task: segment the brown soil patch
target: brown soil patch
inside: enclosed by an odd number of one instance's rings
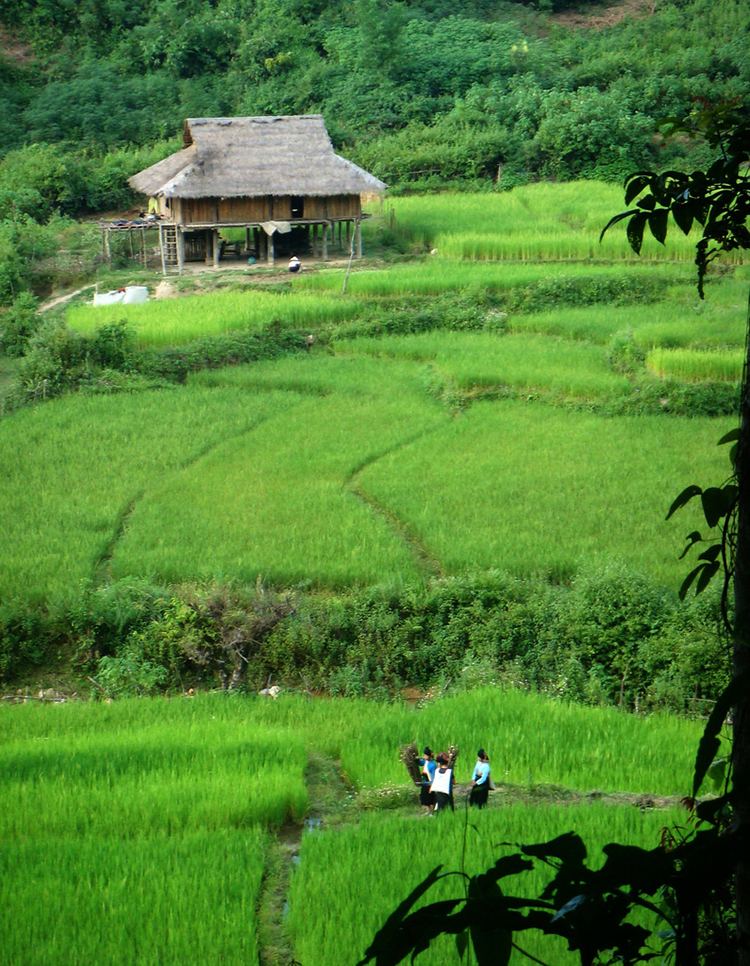
[[[34,59],[34,57],[31,46],[21,41],[8,29],[0,25],[0,53],[5,61],[22,67],[30,64]]]
[[[551,16],[549,21],[557,26],[573,30],[578,29],[585,29],[602,30],[615,25],[627,17],[641,19],[654,14],[655,0],[626,0],[624,2],[608,6],[602,6],[590,12],[565,11]]]

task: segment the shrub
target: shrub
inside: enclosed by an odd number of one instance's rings
[[[644,348],[634,341],[632,330],[628,329],[617,333],[611,337],[608,353],[608,364],[616,372],[628,375],[634,374],[643,370],[647,353]]]
[[[37,313],[38,301],[31,293],[23,292],[15,298],[11,307],[0,315],[0,352],[11,357],[19,357],[25,354],[29,341],[36,331],[40,321]]]
[[[580,306],[599,304],[618,305],[644,304],[655,301],[663,295],[668,283],[666,278],[641,275],[554,275],[528,286],[514,290],[506,296],[504,306],[510,312],[538,312],[556,308],[561,305]]]

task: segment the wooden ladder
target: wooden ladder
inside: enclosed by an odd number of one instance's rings
[[[168,225],[159,224],[159,236],[163,270],[165,275],[167,266],[176,266],[178,263],[177,246],[177,230],[175,225]]]

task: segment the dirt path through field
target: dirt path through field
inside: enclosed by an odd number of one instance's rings
[[[308,760],[306,782],[310,804],[308,817],[302,823],[283,826],[279,831],[266,859],[266,866],[258,909],[259,966],[291,966],[294,960],[292,943],[285,926],[288,891],[292,872],[298,862],[303,834],[319,834],[333,816],[341,816],[351,804],[353,796],[342,776],[338,762],[311,752]]]
[[[75,290],[64,295],[53,298],[46,301],[40,305],[38,311],[43,312],[47,311],[57,306],[67,302],[76,296],[97,286],[93,283]]]

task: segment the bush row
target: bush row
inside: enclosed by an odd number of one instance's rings
[[[245,686],[255,690],[272,682],[342,695],[389,698],[407,686],[465,688],[502,682],[592,704],[619,704],[630,709],[702,710],[719,694],[730,671],[729,649],[718,636],[718,596],[710,592],[686,604],[645,578],[614,564],[579,574],[571,583],[555,585],[541,579],[521,579],[497,572],[439,580],[427,584],[363,590],[330,597],[296,592],[293,607],[277,608],[278,622],[265,619],[274,606],[267,591],[220,587],[157,588],[135,579],[82,591],[76,599],[53,606],[6,603],[0,613],[0,679],[17,684],[25,674],[59,659],[74,662],[111,694],[185,687],[190,683],[228,679],[222,664],[243,635],[247,645],[242,657]]]
[[[184,382],[190,372],[272,358],[288,352],[303,351],[307,345],[302,334],[272,323],[261,333],[234,333],[202,339],[180,348],[138,349],[134,344],[132,330],[125,321],[107,324],[87,335],[70,330],[60,319],[44,321],[33,331],[29,323],[29,314],[24,305],[8,314],[9,324],[2,331],[3,344],[12,345],[14,355],[25,351],[21,363],[18,385],[5,401],[5,408],[10,410],[28,401],[55,396],[65,391],[111,392],[159,387]],[[17,304],[28,298],[24,295]]]

